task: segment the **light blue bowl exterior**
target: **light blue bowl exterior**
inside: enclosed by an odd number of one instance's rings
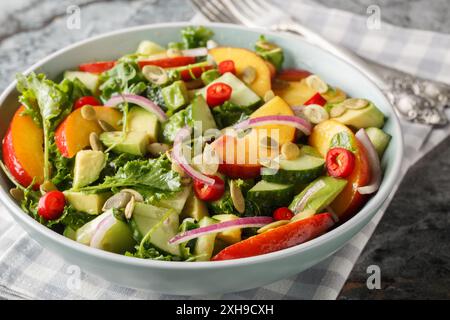
[[[373,101],[388,117],[384,129],[393,137],[383,159],[384,177],[380,190],[356,216],[337,228],[318,238],[301,245],[277,252],[256,257],[220,262],[201,262],[195,263],[154,261],[131,258],[97,250],[72,241],[44,227],[25,214],[9,195],[8,190],[10,186],[5,176],[0,177],[0,198],[14,218],[31,236],[43,246],[62,256],[70,263],[79,265],[83,271],[94,274],[121,285],[147,289],[158,292],[182,295],[201,295],[245,290],[261,286],[296,274],[316,264],[332,254],[344,245],[367,224],[390,194],[398,182],[403,150],[402,136],[399,123],[391,106],[381,91],[368,79],[357,70],[330,54],[308,43],[296,36],[276,34],[256,29],[250,29],[233,25],[209,24],[215,33],[215,40],[222,45],[251,48],[262,32],[286,50],[286,66],[305,68],[319,75],[330,84],[338,86],[352,96],[366,98]],[[148,39],[164,45],[179,38],[180,29],[189,24],[183,23],[171,23],[145,26],[123,30],[90,39],[73,45],[59,51],[36,64],[27,71],[45,72],[50,78],[59,78],[64,70],[76,68],[78,64],[88,61],[114,59],[120,56],[134,51],[141,40]],[[0,136],[5,134],[8,124],[18,106],[14,82],[0,96]]]

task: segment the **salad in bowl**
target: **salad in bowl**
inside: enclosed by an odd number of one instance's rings
[[[181,40],[164,47],[150,40],[142,41],[134,52],[110,61],[87,62],[65,72],[59,81],[48,79],[45,74],[17,75],[18,106],[2,142],[2,169],[14,185],[10,192],[26,213],[47,227],[77,242],[99,249],[138,258],[171,261],[217,261],[251,257],[285,249],[318,237],[354,216],[378,189],[382,179],[380,160],[391,138],[383,129],[385,116],[374,103],[362,97],[349,97],[345,92],[306,70],[283,68],[284,50],[263,35],[254,45],[254,50],[221,45],[213,40],[213,32],[205,27],[188,26],[182,30]]]

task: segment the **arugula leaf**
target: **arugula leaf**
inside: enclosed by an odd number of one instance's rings
[[[26,77],[21,74],[17,74],[17,88],[21,95],[18,100],[24,105],[26,109],[25,113],[31,116],[35,122],[43,128],[44,138],[44,180],[50,180],[50,170],[51,166],[50,159],[50,147],[52,143],[51,138],[52,132],[63,118],[71,112],[72,105],[68,97],[67,93],[62,90],[61,87],[52,81],[47,79],[44,74],[39,74],[31,73]]]
[[[235,124],[248,118],[248,116],[256,110],[258,106],[250,107],[246,107],[240,106],[228,101],[220,106],[211,109],[213,116],[218,127],[220,129],[231,126]]]
[[[106,176],[103,182],[98,185],[81,188],[80,191],[87,191],[89,192],[115,188],[130,187],[147,189],[155,191],[169,192],[178,191],[181,189],[180,175],[171,169],[171,162],[164,154],[160,158],[145,160],[133,160],[126,163],[123,167],[119,168],[114,176]]]
[[[127,93],[140,94],[146,90],[147,86],[146,81],[137,63],[131,60],[121,61],[114,66],[113,68],[102,73],[99,78],[101,83],[100,88],[102,93],[101,96],[102,101],[105,102],[115,93]]]

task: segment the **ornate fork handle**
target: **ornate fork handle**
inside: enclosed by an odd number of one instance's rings
[[[321,47],[335,54],[356,67],[377,84],[383,90],[393,106],[395,107],[398,115],[409,121],[419,123],[435,126],[442,126],[448,124],[448,119],[445,113],[445,108],[449,107],[450,99],[450,87],[444,84],[429,80],[424,80],[376,63],[368,61],[358,56],[354,53],[346,49],[333,44],[315,33],[293,21],[289,21],[286,23],[273,25],[271,29],[278,31],[285,31],[294,33],[300,35]]]

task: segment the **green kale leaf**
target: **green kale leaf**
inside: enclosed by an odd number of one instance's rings
[[[218,127],[220,129],[231,126],[235,124],[248,118],[248,116],[256,110],[258,106],[252,107],[245,107],[237,105],[228,101],[220,106],[211,109],[213,116]]]
[[[273,43],[267,41],[265,37],[261,35],[255,46],[255,52],[259,55],[264,59],[270,62],[274,65],[277,70],[280,70],[284,61],[284,54],[283,49]]]
[[[205,47],[208,40],[212,38],[214,34],[213,31],[203,26],[190,26],[181,30],[182,42],[180,43],[171,43],[169,48],[182,49],[188,49],[201,47]]]

